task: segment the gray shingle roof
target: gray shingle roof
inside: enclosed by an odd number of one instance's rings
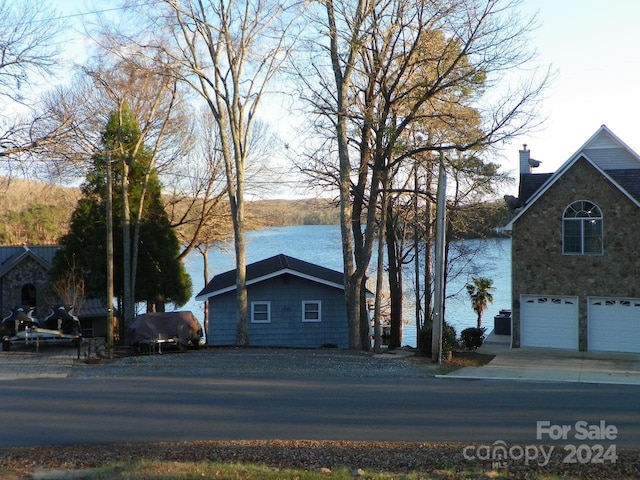
[[[640,169],[619,169],[617,170],[610,170],[606,172],[613,180],[631,196],[640,202]]]
[[[51,267],[55,254],[60,247],[58,246],[2,246],[0,249],[0,278],[8,272],[15,266],[21,262],[25,257],[30,256],[43,265],[47,269]]]
[[[247,284],[256,283],[263,280],[287,273],[339,288],[343,288],[344,277],[343,273],[292,257],[280,254],[269,258],[247,265]],[[195,298],[201,300],[235,289],[236,281],[236,270],[231,270],[215,276]]]
[[[633,198],[640,202],[640,169],[615,169],[611,170],[606,170],[605,173],[610,176],[613,180]],[[553,174],[551,173],[545,173],[541,174],[525,174],[520,176],[519,199],[522,205],[526,204],[529,199],[542,187]]]
[[[519,193],[518,199],[523,206],[544,184],[547,180],[553,176],[553,173],[543,173],[541,174],[523,174],[520,176]]]

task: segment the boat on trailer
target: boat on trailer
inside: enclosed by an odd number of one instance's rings
[[[12,308],[11,314],[4,318],[1,325],[2,335],[2,351],[9,351],[13,345],[18,344],[28,345],[34,343],[37,347],[41,343],[66,343],[79,348],[82,340],[80,323],[78,318],[73,314],[72,307],[67,305],[55,305],[42,322],[33,316],[33,309],[27,311],[22,307],[16,307]]]

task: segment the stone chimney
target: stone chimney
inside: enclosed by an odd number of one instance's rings
[[[531,173],[530,156],[530,150],[527,149],[527,144],[523,144],[523,149],[519,151],[519,171],[520,175],[527,174]]]
[[[519,151],[519,161],[520,175],[528,174],[532,173],[532,169],[539,167],[542,162],[534,159],[530,157],[530,152],[527,148],[527,144],[523,144],[523,149]]]

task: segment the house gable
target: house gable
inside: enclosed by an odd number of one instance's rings
[[[281,254],[247,265],[246,282],[247,286],[256,284],[271,278],[286,274],[306,279],[318,283],[340,289],[344,289],[343,277],[342,273],[286,255]],[[196,301],[203,301],[211,297],[236,290],[236,270],[231,270],[215,276],[196,297]]]
[[[640,208],[640,157],[604,125],[553,174],[535,174],[525,173],[521,175],[520,200],[520,208],[509,222],[505,225],[504,230],[511,231],[515,222],[537,201],[579,160],[586,160],[605,178]]]
[[[640,298],[640,284],[634,280],[640,276],[640,261],[637,254],[637,246],[640,241],[640,195],[640,159],[603,126],[592,139],[555,173],[543,185],[510,223],[512,242],[512,342],[515,347],[521,346],[521,299],[560,302],[575,299],[578,346],[580,350],[588,350],[588,298]],[[563,213],[568,206],[577,201],[590,201],[602,212],[602,254],[571,255],[563,253]],[[550,338],[559,332],[548,331]]]
[[[12,246],[0,247],[0,278],[2,278],[12,269],[26,259],[29,258],[38,263],[45,269],[49,271],[51,267],[53,259],[59,247],[56,246],[46,247]]]

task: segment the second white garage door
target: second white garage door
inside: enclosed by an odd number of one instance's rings
[[[588,303],[588,351],[612,351],[640,353],[640,298],[589,298]]]
[[[538,347],[572,349],[578,350],[578,297],[522,295],[520,305],[520,344],[524,347]]]

